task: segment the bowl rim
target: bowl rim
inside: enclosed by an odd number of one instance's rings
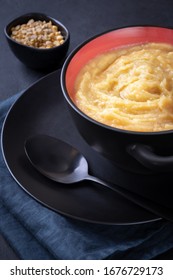
[[[138,25],[130,25],[109,29],[90,37],[79,44],[72,50],[66,59],[61,70],[60,81],[62,92],[66,100],[70,106],[77,113],[82,117],[88,121],[103,128],[105,128],[111,131],[120,132],[118,133],[127,134],[148,136],[161,135],[166,135],[172,133],[173,133],[173,128],[172,130],[154,131],[156,132],[148,131],[150,132],[140,131],[136,131],[118,128],[107,125],[96,120],[92,118],[86,114],[80,109],[77,106],[73,101],[68,93],[65,80],[68,66],[71,60],[80,49],[87,44],[93,40],[97,38],[113,31],[120,30],[128,28],[145,28],[143,27],[172,30],[173,32],[173,26],[149,25],[151,24],[140,24],[142,25],[136,24]]]
[[[70,33],[66,26],[60,21],[55,18],[44,13],[38,12],[29,12],[25,14],[24,14],[12,19],[4,28],[4,33],[7,38],[11,41],[17,45],[19,45],[28,49],[34,50],[38,52],[50,52],[53,50],[59,49],[64,47],[64,46],[70,39]],[[32,17],[38,17],[40,16],[46,19],[48,19],[52,21],[56,26],[60,26],[65,32],[65,35],[63,44],[48,49],[44,48],[42,49],[25,45],[15,40],[9,35],[8,28],[12,28],[12,26],[16,26],[15,22],[18,21],[23,18],[25,24],[25,17],[29,19],[26,20],[32,19]]]

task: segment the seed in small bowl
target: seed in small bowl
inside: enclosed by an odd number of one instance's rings
[[[53,25],[52,21],[47,22],[45,21],[30,19],[28,22],[11,28],[11,38],[17,41],[22,44],[32,47],[39,48],[52,48],[60,45],[64,43],[64,39],[57,25]]]

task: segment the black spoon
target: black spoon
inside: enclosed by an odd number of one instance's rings
[[[157,203],[143,197],[133,192],[127,190],[123,188],[116,185],[112,185],[102,180],[88,174],[88,164],[86,160],[82,154],[76,149],[70,145],[56,138],[45,135],[36,135],[27,139],[24,146],[26,154],[32,165],[42,174],[50,179],[60,183],[66,184],[70,184],[82,181],[87,180],[93,181],[116,192],[131,201],[140,206],[161,217],[173,222],[173,214],[170,209]]]

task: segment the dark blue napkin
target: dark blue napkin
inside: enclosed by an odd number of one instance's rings
[[[7,240],[11,246],[17,253],[21,259],[61,259],[65,260],[90,259],[96,259],[96,260],[113,258],[114,259],[151,259],[173,247],[173,224],[163,220],[155,222],[137,225],[112,226],[87,223],[71,219],[56,213],[43,206],[27,194],[15,181],[8,170],[3,159],[2,152],[0,149],[0,230],[2,234]],[[11,105],[20,95],[16,95],[0,104],[0,126],[1,128],[7,111]]]

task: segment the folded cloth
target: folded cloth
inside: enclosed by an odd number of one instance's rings
[[[106,259],[151,259],[173,247],[173,224],[164,220],[160,220],[144,224],[132,225],[103,225],[88,223],[69,218],[59,214],[47,208],[36,201],[20,187],[11,175],[6,166],[0,149],[0,231],[21,259],[51,259],[74,260],[82,259],[83,260],[91,259],[95,260]],[[19,96],[19,94],[4,101],[0,104],[0,126],[1,128],[7,111],[11,105]]]

